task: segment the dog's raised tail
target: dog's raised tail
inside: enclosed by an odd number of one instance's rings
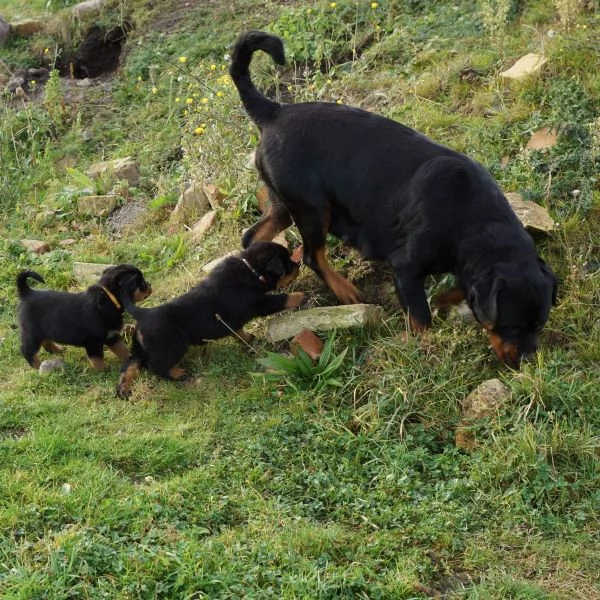
[[[33,291],[27,282],[27,279],[30,278],[34,279],[41,283],[46,283],[42,276],[35,272],[30,270],[26,270],[19,273],[16,279],[17,293],[19,298],[23,298]]]
[[[250,31],[240,35],[234,46],[229,72],[238,90],[245,109],[254,122],[260,127],[271,119],[280,107],[278,103],[269,99],[256,88],[250,77],[249,68],[253,53],[257,50],[261,50],[270,55],[274,62],[280,65],[285,65],[285,57],[283,44],[280,38],[261,31]]]

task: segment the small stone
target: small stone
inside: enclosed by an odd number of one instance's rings
[[[42,361],[38,369],[40,373],[44,373],[51,372],[59,370],[63,370],[65,367],[65,362],[61,359],[55,358],[53,359],[49,359]]]
[[[137,187],[140,180],[139,164],[129,156],[124,158],[116,159],[97,163],[91,166],[86,170],[86,174],[93,179],[97,179],[108,172],[112,173],[115,179],[123,179],[127,181],[131,187]]]
[[[86,78],[79,80],[76,82],[76,86],[84,88],[91,87],[93,84],[95,82],[91,79],[86,77]]]
[[[289,245],[285,236],[285,232],[280,232],[273,238],[273,242],[283,246],[288,249],[289,249]]]
[[[558,138],[557,132],[547,127],[544,127],[535,132],[527,143],[526,148],[530,150],[546,150],[556,145]]]
[[[77,239],[71,238],[65,238],[67,239],[60,240],[58,243],[59,246],[68,246],[73,244],[77,242]]]
[[[500,73],[500,76],[505,78],[518,80],[527,77],[540,70],[547,61],[547,57],[533,53],[529,53],[521,58],[511,67],[505,71]]]
[[[87,0],[79,3],[77,5],[73,6],[72,11],[73,15],[78,18],[82,18],[84,17],[98,14],[101,10],[105,0]]]
[[[461,419],[455,430],[455,443],[457,447],[464,449],[470,449],[476,446],[475,432],[478,422],[487,417],[494,415],[502,405],[506,403],[510,398],[510,389],[498,379],[492,379],[483,382],[464,399],[462,403],[463,414]]]
[[[363,327],[369,324],[381,322],[384,313],[380,306],[365,304],[354,304],[315,308],[286,314],[271,318],[268,322],[266,335],[267,341],[276,342],[292,338],[303,330],[308,329],[314,331],[327,331],[335,329],[344,329],[352,327]]]
[[[510,205],[524,227],[531,230],[544,233],[549,233],[554,230],[555,226],[554,220],[551,218],[546,209],[535,203],[530,201],[524,201],[519,193],[515,192],[504,193]]]
[[[10,24],[0,15],[0,48],[4,47],[10,38],[11,30]]]
[[[211,206],[213,210],[219,207],[223,202],[225,198],[225,194],[219,190],[217,186],[211,183],[205,183],[202,187],[203,191]]]
[[[290,343],[290,349],[293,354],[297,356],[298,348],[301,348],[313,361],[317,361],[322,352],[324,346],[323,342],[312,330],[306,329],[294,336]]]
[[[469,306],[467,301],[463,301],[458,304],[452,307],[448,316],[448,320],[451,320],[467,324],[473,324],[477,322],[476,318]]]
[[[222,256],[215,259],[206,264],[202,268],[202,272],[209,273],[224,260],[229,257],[237,255],[237,251],[231,251]]]
[[[211,209],[211,205],[200,184],[198,183],[192,183],[180,197],[169,218],[169,223],[173,226],[187,224],[193,222],[202,217],[205,213]]]
[[[77,199],[77,212],[83,215],[94,217],[101,217],[106,216],[113,212],[117,205],[117,197],[112,194],[108,195],[98,195],[82,196]]]
[[[190,242],[194,245],[198,245],[206,233],[212,226],[215,220],[216,214],[217,214],[215,210],[212,210],[205,214],[192,228],[190,232]]]
[[[30,19],[11,23],[11,32],[13,36],[20,37],[30,37],[35,34],[41,31],[44,27],[43,21],[34,20]]]
[[[246,161],[244,165],[245,168],[251,170],[256,168],[255,159],[256,161],[256,153],[257,152],[253,151],[247,157]]]
[[[40,254],[44,254],[50,251],[50,245],[46,242],[38,240],[30,239],[22,239],[21,244],[28,250],[35,253]]]
[[[73,262],[73,271],[75,279],[81,282],[88,283],[96,283],[104,270],[115,265],[109,264],[78,262]]]

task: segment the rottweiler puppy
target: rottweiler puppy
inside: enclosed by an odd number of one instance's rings
[[[190,346],[232,335],[248,344],[254,337],[244,332],[243,326],[254,317],[267,316],[286,309],[302,306],[306,296],[300,292],[273,294],[268,292],[285,287],[295,279],[299,272],[299,265],[291,260],[289,251],[281,245],[271,242],[258,242],[239,255],[226,258],[203,280],[188,292],[167,303],[151,308],[136,307],[130,299],[126,288],[122,294],[122,301],[125,308],[137,321],[132,346],[131,358],[123,365],[117,390],[118,396],[127,397],[130,393],[131,385],[141,368],[146,368],[167,379],[182,380],[187,378],[186,372],[178,366]]]
[[[341,303],[359,303],[360,292],[328,264],[325,251],[326,234],[331,233],[358,250],[365,259],[387,259],[393,269],[396,292],[413,330],[422,331],[432,324],[423,280],[430,274],[454,272],[461,292],[453,298],[465,297],[478,320],[487,330],[498,357],[513,368],[538,348],[538,332],[547,320],[557,292],[557,281],[550,268],[536,255],[535,246],[487,169],[468,157],[437,143],[416,131],[384,117],[349,106],[320,102],[282,105],[264,96],[254,85],[248,72],[253,53],[259,49],[269,54],[277,65],[286,63],[281,39],[258,30],[240,35],[233,50],[230,72],[247,113],[260,129],[260,143],[256,153],[256,166],[269,191],[270,206],[261,219],[243,235],[242,244],[246,248],[256,241],[270,239],[294,222],[302,235],[305,261],[325,282]]]
[[[44,283],[42,276],[32,270],[18,273],[16,284],[19,301],[17,312],[20,330],[21,352],[29,364],[36,369],[40,366],[38,351],[42,346],[51,353],[59,353],[65,349],[58,344],[65,344],[84,347],[91,365],[96,370],[104,369],[103,349],[105,344],[123,362],[129,357],[128,350],[119,333],[122,327],[124,310],[119,299],[125,286],[134,302],[139,302],[150,295],[151,288],[138,268],[126,264],[107,268],[102,273],[98,282],[79,294],[49,290],[34,290],[27,284],[28,277]]]

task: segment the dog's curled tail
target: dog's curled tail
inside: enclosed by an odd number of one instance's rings
[[[274,62],[280,65],[285,65],[285,55],[282,40],[277,37],[261,31],[250,31],[240,35],[235,43],[232,55],[232,59],[229,71],[231,77],[238,90],[245,109],[251,118],[259,127],[273,118],[281,105],[269,99],[255,87],[250,77],[249,68],[253,53],[257,50],[261,50],[270,55]]]
[[[26,279],[30,278],[34,279],[41,283],[46,283],[42,276],[35,272],[30,270],[26,270],[21,272],[17,275],[16,282],[18,297],[23,298],[33,291],[29,286]]]

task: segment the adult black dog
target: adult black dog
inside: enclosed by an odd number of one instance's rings
[[[359,303],[360,292],[328,264],[324,243],[329,232],[358,249],[365,259],[387,259],[393,268],[397,294],[414,330],[423,330],[432,324],[423,281],[428,274],[451,272],[457,276],[461,291],[453,297],[465,297],[480,323],[486,328],[499,359],[516,368],[524,355],[530,355],[537,349],[538,333],[547,320],[556,296],[556,277],[536,253],[534,245],[490,174],[480,165],[464,155],[436,143],[421,134],[392,120],[353,107],[321,102],[282,105],[265,97],[254,85],[249,74],[249,64],[256,49],[268,53],[277,64],[285,64],[282,40],[265,32],[253,31],[241,35],[234,46],[230,73],[246,110],[261,131],[255,164],[269,191],[270,206],[261,219],[242,237],[244,248],[259,240],[269,240],[294,221],[300,232],[304,247],[304,260],[326,283],[342,303]]]
[[[122,369],[117,392],[122,398],[130,395],[132,383],[141,368],[147,368],[165,378],[182,381],[188,375],[178,365],[191,345],[197,345],[233,334],[248,344],[253,337],[245,332],[242,327],[253,318],[268,315],[301,305],[306,297],[300,292],[285,294],[267,294],[273,290],[285,287],[298,276],[299,264],[291,260],[289,251],[281,245],[271,242],[258,242],[238,256],[226,258],[206,278],[190,291],[165,304],[150,308],[136,307],[130,300],[126,289],[122,294],[122,301],[126,309],[137,321],[132,347],[132,356]]]
[[[42,276],[33,271],[24,271],[18,274],[16,282],[19,304],[17,309],[21,341],[21,352],[29,364],[36,369],[40,366],[38,351],[42,346],[49,352],[58,353],[64,350],[58,343],[84,347],[91,365],[95,369],[100,370],[104,368],[103,350],[105,345],[124,362],[129,356],[128,350],[119,333],[123,324],[123,310],[119,298],[124,287],[128,289],[134,303],[143,300],[151,293],[151,287],[145,280],[141,271],[132,265],[118,265],[104,270],[97,283],[78,293],[72,293],[49,290],[35,290],[29,287],[27,279],[31,278],[44,283]]]

